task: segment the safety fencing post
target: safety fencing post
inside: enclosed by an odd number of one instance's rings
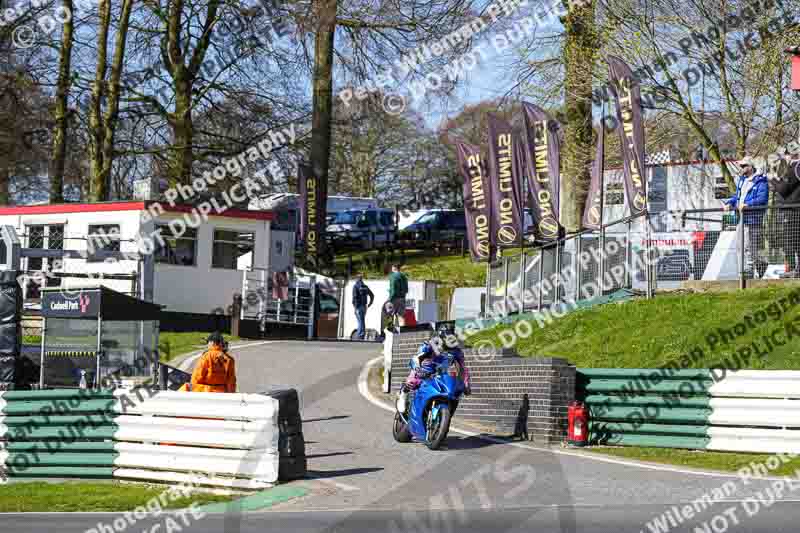
[[[521,270],[520,275],[520,279],[521,283],[520,288],[520,299],[522,303],[522,308],[519,313],[525,313],[526,297],[527,267],[527,252],[523,249],[521,256],[521,261],[520,266]]]
[[[649,211],[645,211],[644,215],[645,233],[645,258],[646,278],[647,276],[646,284],[647,288],[646,297],[649,299],[653,297],[653,288],[654,284],[653,275],[653,268],[652,243]]]
[[[543,291],[542,291],[544,272],[544,266],[543,268],[544,259],[543,248],[539,247],[539,270],[538,291],[538,296],[537,311],[541,311],[543,302]]]
[[[580,261],[582,238],[582,234],[580,233],[576,235],[575,251],[573,264],[575,280],[574,301],[580,301],[580,288],[581,284],[580,265]]]
[[[603,296],[605,292],[604,289],[604,284],[603,277],[605,266],[605,225],[601,225],[600,230],[598,255],[599,259],[598,264],[598,282],[599,296]]]
[[[744,220],[743,212],[739,212],[737,224],[737,233],[738,247],[737,247],[739,274],[739,286],[740,290],[744,290],[746,287],[745,272],[745,240],[743,218]]]
[[[509,257],[504,257],[503,260],[504,275],[503,308],[503,316],[508,316],[508,296],[509,274]]]
[[[552,304],[553,305],[560,300],[561,286],[561,278],[562,280],[561,271],[561,240],[556,240],[556,246],[555,251],[556,255],[555,262],[555,293],[554,298]]]
[[[626,236],[625,261],[625,288],[632,288],[631,267],[631,222],[629,219],[627,223]]]

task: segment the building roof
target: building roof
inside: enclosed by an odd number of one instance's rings
[[[81,203],[47,204],[41,205],[10,206],[0,207],[0,215],[26,215],[49,214],[62,214],[92,212],[140,211],[147,209],[151,205],[159,203],[165,212],[188,213],[196,206],[176,204],[172,206],[165,202],[147,201],[113,201],[111,202]],[[261,220],[274,220],[274,212],[262,210],[247,210],[235,208],[228,208],[220,214],[210,213],[209,216]]]

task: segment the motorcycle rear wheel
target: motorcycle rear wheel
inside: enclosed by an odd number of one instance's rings
[[[437,450],[445,440],[449,431],[449,427],[451,419],[450,407],[446,405],[442,405],[439,409],[439,417],[428,433],[429,437],[426,441],[427,447],[431,450]]]
[[[402,443],[406,443],[411,442],[412,438],[408,424],[404,421],[400,413],[396,412],[393,425],[393,436],[396,441]]]

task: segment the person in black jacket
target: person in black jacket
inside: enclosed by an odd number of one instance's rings
[[[800,158],[795,154],[796,159],[783,166],[778,174],[779,178],[774,184],[773,189],[776,193],[775,198],[775,204],[778,209],[777,215],[778,229],[787,267],[787,272],[781,277],[794,278],[800,277],[800,263],[797,258],[800,254],[800,207],[787,207],[793,205],[800,205]]]
[[[374,299],[374,295],[367,285],[363,281],[362,276],[358,273],[352,292],[352,302],[358,323],[357,336],[358,340],[364,340],[365,336],[365,317],[367,308],[372,305]]]

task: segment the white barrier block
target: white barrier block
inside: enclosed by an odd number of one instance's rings
[[[123,479],[151,481],[155,481],[173,484],[180,484],[198,486],[209,486],[243,490],[261,490],[272,487],[274,483],[251,479],[238,479],[215,476],[207,476],[199,474],[189,474],[177,472],[167,472],[138,469],[119,468],[114,470],[113,477],[117,479]]]
[[[800,430],[765,429],[730,427],[709,427],[708,432],[710,439],[706,450],[770,453],[800,453]]]
[[[158,470],[176,472],[198,472],[235,477],[246,477],[274,483],[278,478],[279,459],[277,450],[231,450],[225,449],[156,445],[132,443],[115,443],[114,448],[119,454],[114,462],[115,466],[139,469]]]
[[[800,401],[781,399],[717,398],[711,398],[709,403],[713,410],[708,419],[709,423],[715,425],[767,426],[784,427],[800,427]]]
[[[203,419],[195,419],[152,416],[120,415],[113,420],[119,426],[114,435],[114,441],[129,441],[151,443],[163,442],[193,446],[205,446],[235,449],[260,449],[277,450],[279,429],[274,421],[257,421],[253,422]]]
[[[754,371],[741,371],[739,372],[730,372],[721,380],[712,385],[709,389],[709,394],[713,397],[775,398],[795,398],[800,399],[800,371],[793,377],[788,377],[784,371],[776,375],[771,371],[756,371],[764,374],[754,374]]]
[[[122,390],[115,390],[114,395],[118,398],[113,407],[115,412],[127,415],[149,415],[221,418],[236,420],[264,420],[277,421],[279,402],[275,399],[264,395],[252,394],[197,393],[191,392],[159,391],[150,398],[146,392],[141,392],[143,398],[139,399],[135,394]]]

